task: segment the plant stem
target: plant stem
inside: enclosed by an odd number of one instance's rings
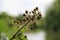
[[[33,18],[33,17],[29,19],[31,20],[29,20],[17,31],[10,40],[14,39],[19,32],[20,31],[30,22]],[[39,14],[34,15],[37,16]]]
[[[31,21],[31,19],[29,20],[17,31],[10,40],[14,39],[19,32],[20,31]]]

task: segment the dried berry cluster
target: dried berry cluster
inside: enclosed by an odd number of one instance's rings
[[[30,11],[25,10],[25,14],[23,14],[23,18],[24,17],[22,21],[25,22],[31,19],[31,20],[35,25],[36,20],[40,20],[42,17],[41,13],[39,12],[39,8],[37,6],[34,10],[33,8],[33,11],[29,12]],[[19,20],[15,20],[14,23],[16,23],[18,25],[20,24]],[[19,26],[17,26],[17,27],[18,27]]]
[[[23,21],[26,23],[14,34],[16,35],[12,35],[14,36],[9,40],[12,40],[14,37],[15,39],[15,37],[24,27],[25,26],[31,21],[32,21],[34,26],[36,25],[36,20],[40,20],[42,17],[40,11],[39,13],[39,8],[37,6],[33,11],[29,12],[26,10],[24,15],[23,13],[24,20],[23,18],[22,22]],[[15,20],[14,23],[16,23],[18,25],[20,24],[19,20]],[[28,36],[23,37],[26,38]],[[18,27],[19,26],[17,26],[17,27]],[[31,29],[32,29],[32,28],[31,27]]]
[[[30,18],[33,23],[34,21],[34,25],[36,20],[40,20],[42,17],[41,13],[39,12],[39,8],[37,6],[33,11],[29,12],[26,10],[24,15],[23,13],[24,18],[23,21],[25,22],[29,20]]]

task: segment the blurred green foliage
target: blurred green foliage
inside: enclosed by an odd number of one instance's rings
[[[57,0],[52,4],[54,5],[49,8],[48,9],[46,13],[46,25],[47,23],[46,27],[49,31],[49,29],[53,30],[56,26],[59,30],[60,26],[59,28],[60,24],[60,1],[58,0]]]
[[[7,36],[6,37],[10,38],[9,39],[20,29],[15,26],[18,26],[13,23],[15,17],[7,15],[7,13],[5,12],[1,12],[0,15],[0,40],[2,35],[3,37],[2,33],[5,33],[3,34]],[[22,34],[25,30],[23,29],[21,30]],[[16,38],[16,40],[17,40],[17,39]],[[23,39],[22,38],[22,40],[23,40]],[[26,40],[27,40],[27,39],[26,38]]]
[[[60,0],[55,0],[55,1],[52,6],[51,6],[47,9],[46,16],[46,20],[45,18],[46,22],[46,32],[47,30],[46,35],[46,40],[60,40]]]

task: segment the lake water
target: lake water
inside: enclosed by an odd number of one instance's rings
[[[39,31],[41,32],[35,33],[31,34],[33,33],[28,33],[26,34],[28,39],[29,40],[45,40],[45,32],[43,31]]]

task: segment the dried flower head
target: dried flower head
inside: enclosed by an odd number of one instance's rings
[[[34,12],[36,12],[36,9],[34,9]]]
[[[38,15],[41,16],[41,14]]]
[[[34,14],[34,11],[31,12]]]
[[[28,14],[28,11],[26,9],[25,13]]]
[[[29,20],[28,16],[26,19],[27,20]]]
[[[38,20],[41,18],[38,16],[37,19]]]
[[[36,7],[37,12],[38,11],[38,7]]]
[[[26,16],[24,13],[23,16]]]
[[[26,26],[31,21],[33,22],[34,27],[30,27],[32,31],[32,29],[37,28],[35,27],[36,26],[36,18],[38,20],[42,18],[41,13],[38,11],[38,7],[35,8],[32,12],[34,14],[30,15],[31,14],[31,12],[28,13],[28,11],[26,9],[25,12],[26,14],[23,14],[23,15],[25,18],[22,20],[27,23],[25,25],[23,25],[21,29],[19,29],[15,35],[13,35],[13,37],[11,39],[13,39],[18,34],[18,32],[22,30],[22,28],[24,28],[24,26]],[[16,24],[20,24],[20,22],[18,20],[13,21],[14,23],[16,23]],[[24,36],[24,38],[27,38],[27,36]],[[23,39],[20,39],[20,40],[23,40]],[[17,27],[18,27],[19,25]],[[30,14],[29,13],[30,13]],[[30,20],[29,20],[30,19]],[[28,21],[27,21],[28,20]]]
[[[17,23],[18,24],[19,24],[18,20]]]
[[[24,37],[25,38],[27,38],[26,34]]]

